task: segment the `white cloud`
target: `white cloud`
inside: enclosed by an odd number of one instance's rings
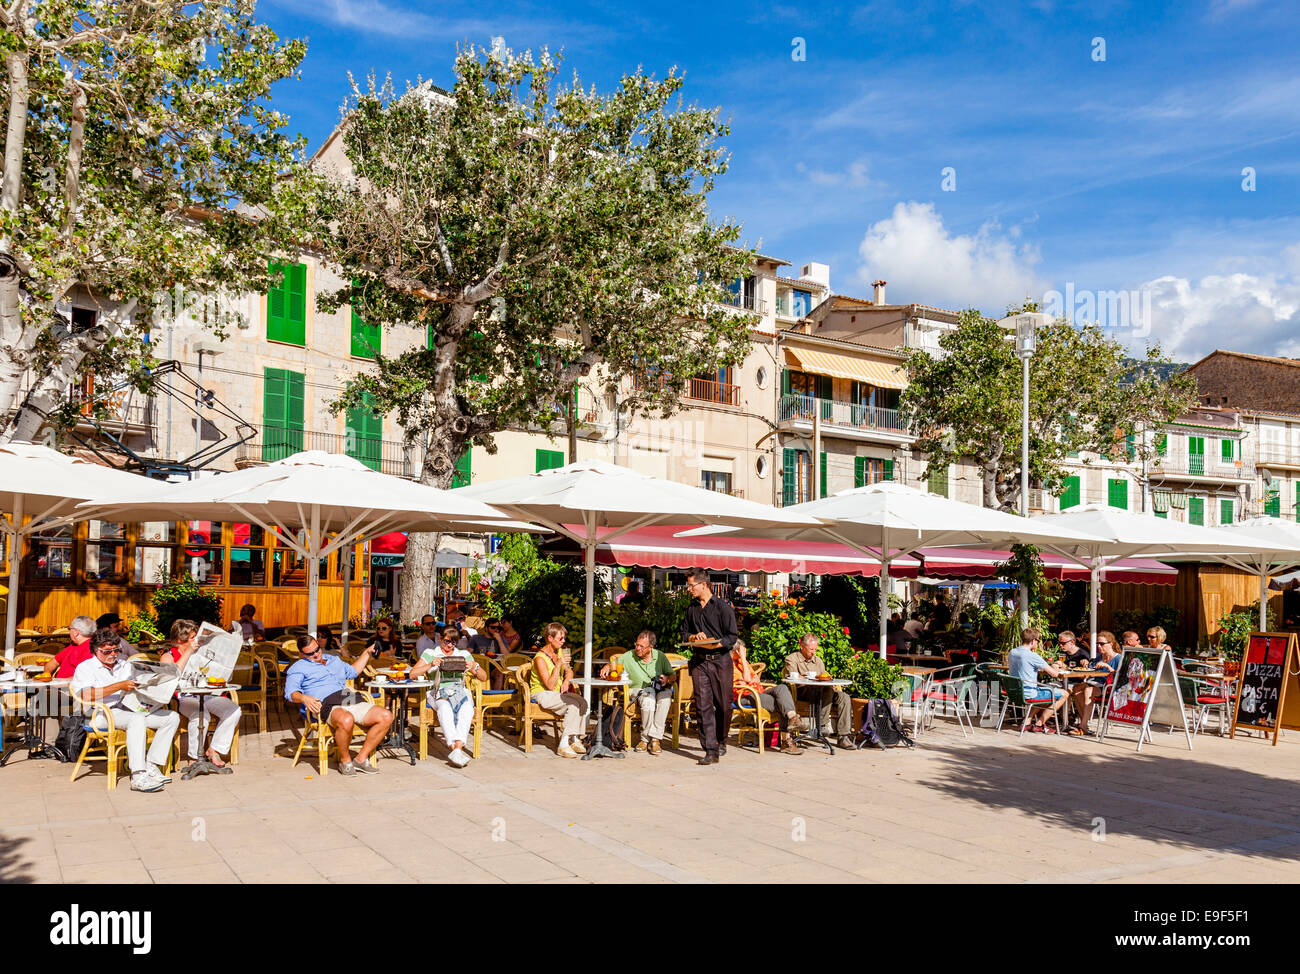
[[[868,165],[866,161],[859,160],[852,162],[844,171],[832,171],[810,168],[802,161],[795,164],[796,171],[807,175],[810,182],[816,185],[855,188],[876,188],[879,184],[868,176]]]
[[[1194,283],[1185,278],[1164,275],[1141,286],[1151,292],[1151,333],[1177,361],[1195,361],[1217,348],[1260,354],[1300,358],[1300,274],[1250,274],[1245,272],[1204,276]],[[1283,253],[1294,265],[1298,250],[1294,246]]]
[[[863,262],[858,271],[858,281],[864,285],[879,277],[889,281],[888,297],[892,303],[913,302],[955,309],[974,307],[1000,315],[1008,305],[1019,303],[1028,295],[1042,295],[1047,285],[1035,269],[1041,258],[1036,247],[1011,239],[1019,233],[1004,233],[997,223],[986,223],[973,235],[953,235],[945,226],[933,203],[899,202],[889,217],[870,225],[858,249]]]

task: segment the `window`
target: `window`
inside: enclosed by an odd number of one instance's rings
[[[783,506],[792,506],[812,499],[812,476],[811,461],[808,451],[786,448],[783,451]]]
[[[1108,505],[1114,508],[1127,509],[1128,505],[1128,485],[1126,480],[1120,479],[1109,479],[1108,484]]]
[[[1270,486],[1267,490],[1264,507],[1264,515],[1275,517],[1280,517],[1280,486]]]
[[[267,292],[267,340],[305,346],[306,274],[306,265],[301,263],[287,265],[271,262],[269,266],[272,273],[282,273],[283,277],[279,286]]]
[[[127,549],[125,523],[93,521],[88,522],[85,569],[85,580],[92,581],[126,582],[126,555]]]
[[[854,487],[861,487],[884,481],[891,481],[893,477],[893,469],[894,461],[890,459],[863,457],[854,457],[855,462]]]
[[[1064,483],[1060,498],[1060,508],[1063,511],[1081,504],[1081,477],[1076,475],[1064,478]]]
[[[1201,497],[1189,497],[1187,506],[1188,514],[1188,523],[1203,526],[1205,521],[1205,498]]]
[[[1205,449],[1204,438],[1190,435],[1187,438],[1188,468],[1188,473],[1198,475],[1204,473],[1205,469],[1204,457]]]
[[[279,369],[266,368],[264,374],[264,398],[262,460],[267,461],[279,460],[303,450],[304,378],[302,373]]]
[[[368,325],[352,308],[351,313],[351,356],[356,357],[374,359],[379,354],[381,345],[380,329],[379,325]]]
[[[1163,432],[1157,435],[1155,439],[1155,446],[1158,456],[1163,457],[1167,456],[1168,442],[1168,434]]]
[[[940,468],[930,468],[928,472],[928,489],[930,493],[945,497],[949,497],[949,471],[946,465]]]
[[[1220,499],[1220,524],[1225,525],[1229,525],[1233,523],[1234,517],[1234,508],[1233,499]]]
[[[222,584],[224,567],[224,546],[222,524],[218,522],[204,521],[188,521],[185,526],[186,540],[182,549],[183,563],[181,570],[186,571],[201,585],[216,586]]]
[[[29,541],[30,563],[28,578],[32,580],[71,580],[73,572],[74,546],[74,535],[71,525],[49,531],[43,531],[31,536]]]
[[[371,396],[368,392],[363,394],[364,405],[348,409],[345,442],[347,454],[374,470],[380,470],[382,465],[382,437],[383,417],[373,409]]]
[[[812,295],[808,292],[795,289],[791,291],[790,298],[792,316],[801,318],[806,316],[810,313],[812,305]]]
[[[536,472],[562,467],[565,463],[565,455],[563,451],[555,451],[551,450],[537,449],[535,458],[536,466],[535,468]]]
[[[1222,439],[1220,442],[1221,460],[1227,463],[1233,463],[1237,458],[1237,441],[1230,439]]]
[[[174,562],[176,551],[176,543],[179,539],[176,522],[168,521],[140,523],[135,551],[134,580],[136,584],[151,585],[165,584],[175,571]]]
[[[469,485],[472,479],[471,459],[472,453],[472,446],[466,446],[465,451],[456,463],[450,487],[453,489]]]
[[[701,471],[701,487],[705,489],[730,494],[732,490],[732,476],[731,472]]]
[[[261,587],[266,585],[266,559],[267,555],[264,531],[260,526],[246,523],[234,523],[229,525],[231,532],[231,546],[229,564],[230,586],[254,586]]]

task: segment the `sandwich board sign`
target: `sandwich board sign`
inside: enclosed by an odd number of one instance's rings
[[[1192,748],[1191,737],[1178,683],[1174,659],[1170,651],[1157,652],[1125,649],[1118,660],[1114,680],[1107,699],[1099,740],[1103,742],[1111,722],[1133,726],[1139,728],[1138,752],[1149,736],[1148,728],[1153,723],[1171,726],[1182,726],[1188,748]]]
[[[1238,727],[1272,732],[1275,747],[1281,729],[1300,729],[1300,651],[1295,633],[1254,632],[1249,635],[1246,649],[1241,662],[1237,702],[1230,737],[1234,737]]]

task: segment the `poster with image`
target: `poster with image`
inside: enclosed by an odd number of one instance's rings
[[[1108,700],[1106,719],[1139,726],[1144,723],[1154,694],[1161,653],[1125,650],[1121,656],[1116,672],[1113,689]]]

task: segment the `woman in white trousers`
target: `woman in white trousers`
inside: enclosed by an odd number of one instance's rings
[[[427,701],[434,709],[449,752],[448,760],[454,767],[465,767],[470,760],[464,749],[473,723],[475,707],[473,695],[465,683],[467,675],[485,683],[489,676],[477,663],[470,652],[457,646],[457,635],[446,628],[439,637],[438,646],[426,648],[410,672],[411,680],[423,679],[429,671],[436,671],[436,689],[428,693]],[[463,668],[453,673],[447,672],[443,664],[452,659],[463,660]]]
[[[200,697],[178,693],[179,713],[188,720],[188,756],[191,761],[197,761],[201,743],[206,741],[209,722],[214,716],[217,722],[210,746],[206,748],[206,756],[213,765],[223,768],[227,763],[222,756],[229,754],[243,711],[238,704],[217,694],[209,694],[203,704],[200,722]],[[198,627],[192,620],[178,619],[173,623],[170,634],[172,646],[161,656],[163,663],[172,660],[183,673],[190,656],[198,649]]]

